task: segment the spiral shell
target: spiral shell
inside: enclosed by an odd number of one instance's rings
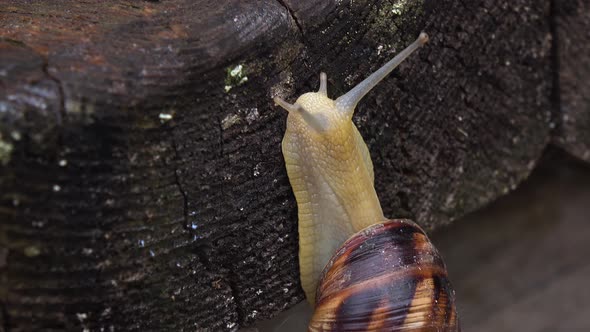
[[[355,234],[341,246],[324,270],[317,289],[316,308],[309,327],[309,331],[435,331],[439,332],[460,331],[455,304],[455,295],[448,279],[445,265],[441,257],[422,229],[410,220],[395,219],[371,226]]]

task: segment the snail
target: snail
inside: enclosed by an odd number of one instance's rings
[[[354,110],[358,102],[375,86],[406,58],[429,40],[427,34],[422,33],[415,41],[382,67],[342,96],[332,101],[327,94],[327,75],[321,72],[319,91],[302,94],[293,105],[278,97],[273,98],[275,103],[288,111],[286,131],[281,145],[288,175],[298,206],[299,258],[301,284],[309,302],[316,305],[309,331],[459,331],[453,291],[448,280],[445,266],[440,256],[421,228],[412,221],[398,219],[388,220],[384,216],[374,186],[373,166],[368,149],[352,120]]]

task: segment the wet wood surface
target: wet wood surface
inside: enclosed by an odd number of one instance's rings
[[[387,216],[413,218],[430,230],[485,205],[514,188],[530,174],[550,139],[554,115],[551,12],[550,1],[324,1],[172,1],[135,2],[105,1],[13,1],[0,3],[0,286],[1,325],[7,330],[171,330],[194,329],[233,330],[276,314],[302,300],[298,277],[296,207],[279,150],[287,114],[272,104],[271,96],[279,95],[292,102],[300,94],[317,88],[319,71],[328,73],[330,97],[342,94],[405,47],[424,29],[432,41],[388,78],[359,105],[354,120],[369,146],[375,167],[377,191]]]

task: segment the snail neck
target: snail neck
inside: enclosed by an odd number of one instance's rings
[[[369,226],[384,220],[382,209],[374,187],[374,178],[373,167],[369,152],[359,132],[353,123],[349,121],[348,132],[341,135],[348,139],[335,147],[333,146],[317,154],[316,160],[325,159],[314,168],[310,167],[313,172],[314,180],[311,184],[317,191],[325,195],[318,195],[312,200],[312,204],[316,204],[319,209],[333,212],[325,218],[319,221],[325,224],[333,218],[335,224],[345,230],[350,231],[338,246],[339,246],[354,233]],[[331,146],[327,144],[323,146]]]
[[[299,254],[302,285],[309,301],[313,303],[315,296],[315,287],[320,274],[334,252],[355,232],[385,219],[374,187],[373,167],[368,150],[359,132],[350,120],[333,130],[316,135],[312,133],[298,130],[301,123],[296,119],[289,119],[283,143],[283,153],[285,157],[288,175],[298,204],[300,250]]]

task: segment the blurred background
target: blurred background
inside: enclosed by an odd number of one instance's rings
[[[587,285],[590,274],[590,176],[590,167],[555,149],[550,147],[530,177],[515,190],[481,210],[454,222],[451,226],[436,231],[430,237],[445,258],[451,280],[456,290],[459,314],[463,331],[536,331],[590,331],[590,289]],[[307,322],[311,315],[311,309],[305,301],[272,320],[260,322],[257,326],[243,331],[306,331]]]

